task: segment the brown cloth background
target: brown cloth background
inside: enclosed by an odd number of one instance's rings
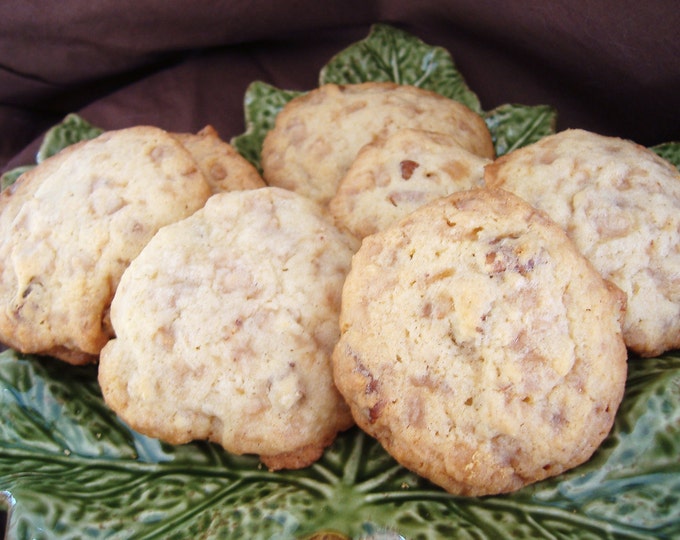
[[[175,0],[63,0],[56,2],[5,0],[0,3],[0,170],[32,161],[38,139],[47,127],[61,120],[68,112],[80,112],[91,122],[107,129],[147,123],[175,130],[197,130],[211,122],[226,139],[243,131],[243,94],[249,82],[260,79],[282,88],[305,90],[317,85],[318,71],[334,53],[367,35],[371,22],[386,22],[407,30],[430,44],[445,46],[486,110],[507,102],[554,105],[560,114],[558,128],[577,127],[630,138],[647,145],[680,139],[680,6],[676,0],[528,0],[524,1],[444,0],[291,0],[284,2],[249,0],[182,2]]]

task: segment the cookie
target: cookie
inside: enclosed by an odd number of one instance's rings
[[[386,83],[371,82],[349,85],[326,84],[287,103],[277,116],[274,127],[265,137],[261,159],[264,179],[269,184],[293,190],[326,205],[335,193],[338,185],[362,146],[397,129],[407,127],[445,133],[455,136],[459,144],[468,151],[487,158],[493,157],[494,149],[489,131],[483,119],[463,104],[419,87]]]
[[[376,439],[403,465],[457,495],[483,495],[510,492],[586,462],[610,430],[625,387],[627,353],[620,330],[625,298],[619,289],[605,281],[554,222],[517,197],[501,190],[468,190],[431,202],[388,228],[363,239],[343,288],[340,338],[332,357],[336,384],[349,404],[357,424]]]
[[[342,286],[357,242],[349,235],[340,232],[317,204],[290,191],[268,187],[257,190],[237,191],[213,195],[204,208],[187,219],[160,230],[125,272],[112,304],[111,319],[117,336],[102,349],[98,377],[106,403],[137,431],[176,444],[208,438],[234,454],[256,454],[272,469],[305,467],[317,459],[339,431],[352,425],[351,413],[334,386],[329,358],[339,335],[338,319]]]
[[[213,193],[236,190],[253,189],[266,186],[264,181],[255,167],[242,156],[228,143],[220,138],[216,130],[211,126],[206,126],[196,134],[188,133],[178,133],[174,134],[195,159],[200,170],[211,187]]]
[[[100,350],[112,335],[108,317],[109,305],[123,270],[161,226],[185,217],[202,206],[210,194],[210,189],[189,153],[173,136],[158,128],[141,126],[106,133],[95,139],[68,147],[25,174],[0,196],[0,341],[22,352],[50,355],[74,364],[95,361]]]
[[[564,131],[502,157],[485,169],[486,185],[512,191],[549,215],[564,228],[577,246],[605,278],[613,282],[627,294],[628,307],[624,327],[624,337],[630,350],[648,358],[680,346],[680,174],[676,168],[650,150],[627,140],[575,129]]]
[[[447,134],[406,128],[378,138],[361,149],[347,172],[340,182],[336,193],[329,203],[329,209],[339,223],[360,238],[381,230],[407,214],[430,201],[457,191],[479,187],[483,184],[484,166],[491,161],[472,153],[459,146],[457,137]]]

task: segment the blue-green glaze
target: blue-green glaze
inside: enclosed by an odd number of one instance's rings
[[[532,485],[511,495],[479,498],[453,497],[399,466],[375,441],[355,428],[341,435],[317,463],[302,471],[267,471],[254,456],[233,456],[217,446],[203,442],[173,447],[134,433],[104,405],[96,380],[96,368],[72,368],[52,359],[42,359],[6,351],[0,355],[0,488],[12,499],[9,538],[265,538],[294,539],[329,530],[348,537],[461,538],[673,538],[680,534],[680,380],[680,355],[631,362],[626,395],[609,438],[588,463],[556,478]]]

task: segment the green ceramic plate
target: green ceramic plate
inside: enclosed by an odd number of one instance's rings
[[[76,368],[48,358],[27,356],[8,350],[0,354],[0,502],[10,510],[8,539],[79,538],[135,539],[238,538],[258,539],[329,538],[417,539],[578,538],[680,538],[680,352],[653,359],[631,359],[626,394],[611,434],[589,462],[563,475],[525,488],[511,495],[479,498],[455,498],[405,470],[392,460],[374,440],[355,429],[342,434],[317,464],[300,471],[269,472],[256,458],[231,456],[216,445],[205,443],[170,446],[131,431],[104,405],[96,380],[96,367]],[[484,112],[444,50],[430,47],[410,35],[387,26],[377,24],[366,39],[337,54],[321,72],[320,81],[396,80],[425,86],[462,101],[483,114],[494,135],[497,151],[501,154],[546,135],[554,129],[555,112],[548,107],[505,106]],[[253,83],[246,95],[245,108],[248,130],[232,142],[257,165],[262,139],[280,107],[297,93],[277,89],[263,83]],[[77,116],[70,116],[45,139],[50,152],[99,131]],[[678,146],[674,142],[658,150],[677,164]]]

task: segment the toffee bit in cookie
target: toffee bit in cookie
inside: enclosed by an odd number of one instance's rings
[[[340,223],[358,237],[364,237],[388,226],[424,204],[457,191],[479,187],[482,182],[484,166],[491,161],[466,150],[452,134],[412,128],[404,128],[377,137],[361,149],[340,182],[336,192],[329,202],[329,210]]]
[[[216,194],[210,198],[204,207],[190,217],[159,231],[125,272],[112,303],[111,319],[116,335],[102,351],[98,377],[106,403],[137,431],[176,444],[208,438],[234,453],[257,454],[269,469],[302,468],[317,460],[339,431],[352,425],[351,415],[334,385],[329,358],[339,335],[338,320],[342,287],[357,241],[335,227],[321,206],[297,194],[276,187]]]
[[[184,218],[203,206],[210,194],[210,188],[191,155],[170,133],[156,127],[138,126],[104,133],[96,138],[67,147],[22,175],[11,191],[4,192],[0,204],[0,260],[5,262],[0,271],[0,341],[20,351],[53,356],[73,364],[95,362],[103,345],[113,336],[107,320],[108,308],[122,273],[160,227]]]
[[[387,82],[369,82],[344,85],[326,84],[288,102],[278,114],[273,129],[269,131],[263,143],[262,154],[263,177],[268,184],[293,190],[326,205],[336,193],[339,184],[363,147],[406,128],[426,130],[443,134],[453,140],[457,147],[483,160],[494,158],[494,148],[490,133],[482,117],[461,103],[430,91],[418,87]],[[422,164],[417,158],[399,157],[399,161],[406,159]]]
[[[485,180],[488,187],[509,190],[547,214],[565,230],[581,252],[602,275],[627,294],[627,309],[624,324],[624,337],[627,347],[642,356],[654,356],[680,346],[680,255],[677,247],[680,228],[680,171],[648,149],[628,140],[604,136],[583,130],[574,129],[563,131],[505,155],[485,168]]]
[[[518,197],[502,190],[464,190],[423,206],[386,229],[364,238],[344,284],[341,315],[341,336],[333,354],[334,379],[359,426],[377,439],[399,463],[457,495],[484,495],[510,492],[586,462],[609,432],[624,392],[627,356],[620,326],[626,299],[620,290],[604,280],[580,253],[559,226]]]
[[[266,186],[264,182],[256,168],[242,156],[238,152],[234,147],[220,138],[218,132],[209,124],[196,134],[190,133],[177,133],[173,134],[184,146],[191,153],[209,185],[213,193],[217,193],[234,190],[255,189]]]
[[[418,163],[412,160],[404,160],[399,163],[400,172],[403,180],[409,180],[412,176],[415,170],[415,169],[419,167]]]

